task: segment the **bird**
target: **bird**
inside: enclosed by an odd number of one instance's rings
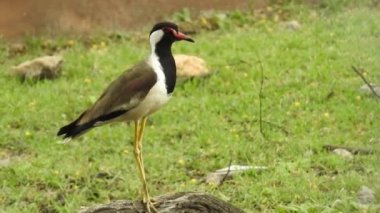
[[[133,144],[134,156],[139,172],[139,176],[142,183],[143,200],[148,212],[157,211],[149,194],[143,161],[142,150],[142,143],[144,130],[148,117],[166,104],[173,94],[176,84],[176,66],[171,49],[173,42],[182,41],[194,42],[194,40],[187,35],[179,31],[178,27],[175,23],[164,21],[155,24],[151,30],[149,36],[150,47],[151,49],[149,56],[126,71],[113,81],[108,86],[94,104],[86,110],[75,120],[59,129],[57,135],[63,137],[63,143],[67,143],[72,139],[76,138],[92,129],[106,124],[118,122],[134,122],[134,139]]]

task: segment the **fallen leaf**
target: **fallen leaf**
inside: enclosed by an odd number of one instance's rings
[[[231,165],[231,166],[220,169],[207,175],[206,179],[205,180],[206,183],[214,185],[219,185],[227,178],[231,179],[232,175],[246,171],[253,170],[262,171],[268,169],[267,167],[263,166],[249,166],[235,165]]]

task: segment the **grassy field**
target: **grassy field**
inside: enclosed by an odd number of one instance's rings
[[[237,27],[230,26],[214,31],[205,31],[195,36],[196,44],[176,43],[173,52],[202,56],[216,73],[208,78],[186,81],[178,86],[169,104],[149,119],[144,140],[144,158],[152,196],[182,191],[200,191],[209,193],[236,205],[248,212],[375,212],[380,210],[375,205],[364,207],[357,204],[357,192],[363,184],[376,192],[375,204],[380,204],[380,161],[379,152],[380,139],[379,100],[357,92],[363,82],[351,69],[352,64],[364,70],[367,78],[374,82],[380,83],[380,8],[363,5],[325,9],[293,5],[282,8],[302,24],[302,28],[293,32],[270,18],[252,18]],[[25,55],[9,57],[5,43],[0,46],[0,128],[0,181],[0,212],[73,212],[81,207],[118,199],[138,199],[140,184],[131,146],[133,125],[117,124],[96,129],[67,145],[58,144],[59,139],[55,135],[59,128],[75,118],[98,97],[106,85],[121,72],[147,55],[149,50],[146,33],[138,32],[133,34],[136,38],[127,37],[119,40],[100,38],[85,42],[63,38],[51,41],[40,38],[31,38],[26,41],[28,50]],[[53,81],[29,82],[23,83],[8,74],[11,66],[48,52],[45,47],[54,44],[65,44],[70,47],[59,52],[65,59],[63,76]],[[230,160],[234,164],[270,167],[267,171],[259,172],[252,171],[236,176],[219,187],[202,183],[200,179],[212,171],[228,166]],[[376,154],[364,155],[360,154],[349,160],[322,149],[325,144],[342,145],[376,150]],[[265,138],[261,135],[258,122],[259,115],[260,61],[261,60],[265,77],[263,88],[263,119],[279,125],[289,131],[289,134],[264,122]]]

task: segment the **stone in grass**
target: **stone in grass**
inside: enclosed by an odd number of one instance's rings
[[[177,54],[174,57],[176,63],[177,71],[177,77],[180,78],[199,77],[204,76],[210,74],[210,72],[208,68],[207,67],[205,60],[199,57],[189,55]]]
[[[369,88],[367,84],[365,84],[361,86],[359,90],[361,93],[369,95],[374,95],[374,94],[370,88]],[[374,90],[377,96],[380,96],[380,85],[372,83],[370,83],[370,84]]]
[[[9,46],[9,50],[8,51],[11,56],[20,55],[26,53],[27,48],[26,47],[23,43],[14,43]]]
[[[57,77],[61,74],[63,59],[61,56],[44,56],[28,61],[26,61],[14,67],[13,68],[13,73],[17,76],[23,81],[28,80],[53,79]]]
[[[290,30],[296,31],[300,29],[301,29],[302,25],[296,20],[292,20],[290,21],[282,22],[281,25],[282,26],[287,29]]]
[[[0,158],[0,169],[1,167],[5,167],[9,165],[10,165],[11,161],[11,159],[7,157],[8,158]]]
[[[338,149],[334,149],[333,152],[334,153],[337,155],[349,160],[353,159],[354,156],[353,155],[351,152],[345,149],[341,148],[336,148]]]
[[[2,150],[1,152],[0,150],[0,171],[2,167],[7,167],[11,165],[12,163],[17,162],[24,161],[28,156],[22,153],[18,154],[12,153],[11,152],[6,150]]]
[[[375,200],[375,192],[371,189],[366,186],[361,186],[357,194],[357,197],[358,203],[365,205],[373,203]]]

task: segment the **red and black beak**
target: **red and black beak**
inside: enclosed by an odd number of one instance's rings
[[[190,42],[194,42],[194,40],[185,34],[181,32],[175,30],[171,28],[165,28],[170,31],[176,39],[177,40],[185,40]]]
[[[179,32],[174,33],[176,34],[173,33],[173,35],[174,35],[176,39],[181,40],[185,40],[190,42],[194,42],[194,40],[186,35],[186,34],[183,33],[178,31]]]

